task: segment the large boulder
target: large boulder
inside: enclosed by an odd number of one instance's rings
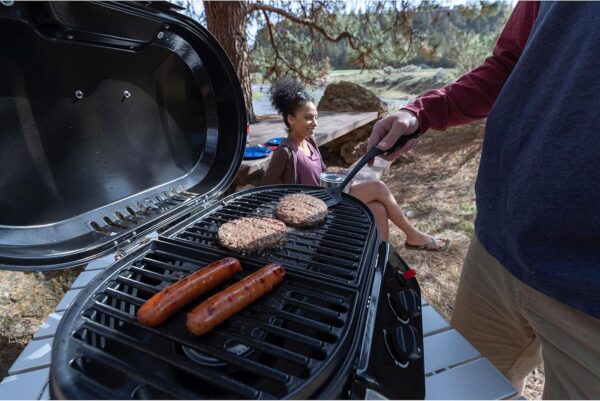
[[[359,142],[352,141],[344,143],[340,148],[340,155],[348,165],[351,165],[359,159],[366,152],[367,148],[367,140]]]
[[[341,81],[327,86],[324,93],[319,102],[317,109],[321,111],[348,112],[356,112],[377,111],[380,117],[387,113],[387,105],[372,92],[364,87],[354,83],[345,81]]]
[[[421,94],[429,90],[440,88],[453,81],[452,75],[439,69],[434,73],[429,73],[425,74],[421,73],[404,74],[391,82],[392,86],[404,92],[414,94]]]

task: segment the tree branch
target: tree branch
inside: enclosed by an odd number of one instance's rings
[[[280,55],[279,49],[275,41],[273,33],[272,25],[269,18],[268,14],[266,10],[261,10],[266,21],[267,26],[270,40],[273,49],[275,53],[276,58],[273,66],[268,70],[276,73],[277,65],[277,60],[279,60],[291,70],[295,72],[301,78],[308,81],[313,81],[310,77],[305,76],[305,74],[299,69],[290,64],[285,58]]]
[[[266,14],[265,12],[270,12],[284,17],[295,23],[310,27],[320,33],[323,37],[332,42],[338,42],[344,39],[346,39],[351,47],[356,50],[359,50],[358,46],[355,44],[356,38],[348,31],[341,32],[337,37],[330,35],[322,26],[307,18],[302,18],[276,7],[270,6],[263,3],[252,3],[248,5],[248,12],[261,11]]]

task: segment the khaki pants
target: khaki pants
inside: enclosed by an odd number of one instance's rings
[[[451,324],[465,337],[509,379],[514,383],[525,377],[537,366],[543,362],[546,379],[543,398],[548,399],[600,399],[600,320],[594,318],[542,294],[513,277],[498,261],[489,254],[474,237],[467,254],[462,271]]]

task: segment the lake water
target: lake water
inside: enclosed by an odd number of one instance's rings
[[[270,85],[264,84],[265,85],[256,84],[252,84],[252,89],[253,93],[261,93],[263,96],[253,96],[253,107],[256,115],[276,114],[277,112],[270,103],[269,93]],[[396,111],[408,103],[409,100],[405,98],[401,99],[380,98],[388,104],[390,112]],[[308,93],[315,99],[315,104],[318,104],[324,92],[324,88],[307,88]]]

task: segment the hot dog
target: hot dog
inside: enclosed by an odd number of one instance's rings
[[[240,311],[253,302],[270,291],[282,281],[285,275],[285,270],[281,265],[275,264],[269,264],[222,291],[214,295],[193,309],[187,316],[187,328],[194,334],[199,336],[209,332],[229,318]]]
[[[202,294],[212,289],[224,281],[230,278],[237,272],[241,270],[240,262],[234,258],[228,257],[215,262],[195,272],[155,294],[154,296],[144,303],[137,313],[138,321],[144,325],[151,327],[159,325],[178,310]]]

